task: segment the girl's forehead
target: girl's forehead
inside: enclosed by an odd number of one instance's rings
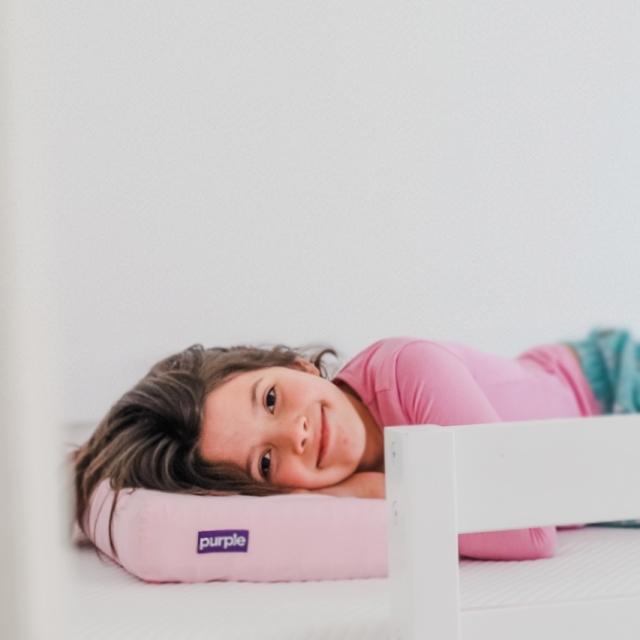
[[[231,374],[217,387],[207,394],[205,405],[218,405],[218,399],[228,401],[232,398],[241,398],[250,405],[254,394],[264,381],[273,382],[288,380],[291,384],[295,383],[295,389],[307,385],[317,385],[320,380],[319,376],[315,376],[295,368],[277,366],[248,371],[235,372]]]
[[[250,386],[253,380],[258,378],[259,371],[244,371],[231,374],[220,384],[207,395],[205,404],[212,405],[217,405],[216,398],[229,398],[243,392],[246,387]]]
[[[240,426],[249,423],[253,418],[250,387],[251,378],[245,374],[254,372],[243,372],[239,374],[233,374],[232,378],[207,394],[204,401],[201,431],[201,442],[205,451],[214,451],[221,445],[228,446],[236,439]]]
[[[218,386],[207,394],[205,401],[205,408],[223,406],[232,399],[238,400],[242,400],[244,404],[251,404],[252,394],[263,378],[270,378],[279,373],[275,367],[248,371],[235,372],[229,376]]]

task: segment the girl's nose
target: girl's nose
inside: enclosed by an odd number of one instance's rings
[[[306,448],[310,438],[308,422],[304,416],[296,417],[293,427],[290,427],[289,438],[292,438],[292,443],[294,450],[297,454],[302,455]]]

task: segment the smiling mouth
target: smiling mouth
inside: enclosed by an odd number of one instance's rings
[[[325,453],[327,440],[327,430],[324,413],[324,409],[321,409],[321,422],[320,437],[320,441],[318,449],[318,455],[317,464],[318,468],[321,463]]]

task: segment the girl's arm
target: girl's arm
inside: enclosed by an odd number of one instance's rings
[[[466,365],[452,352],[438,344],[426,341],[415,341],[403,347],[398,356],[396,366],[396,386],[409,424],[436,424],[441,426],[500,422],[502,420]],[[557,541],[556,527],[552,526],[462,534],[458,536],[460,555],[471,558],[493,560],[519,560],[552,557],[555,552]],[[545,474],[544,469],[540,469],[540,474]]]
[[[302,489],[298,489],[293,493],[307,493],[309,492],[344,497],[375,498],[385,499],[385,482],[384,473],[378,472],[357,472],[343,481],[335,485],[310,490]]]

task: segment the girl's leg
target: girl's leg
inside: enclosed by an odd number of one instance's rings
[[[640,345],[635,342],[627,329],[593,329],[585,340],[568,342],[577,354],[586,377],[603,409],[603,413],[640,413]]]
[[[567,343],[576,351],[582,367],[596,397],[602,405],[604,413],[640,413],[640,345],[634,342],[629,332],[623,329],[594,329],[584,341]],[[607,522],[594,524],[610,527],[640,527],[640,519]]]

